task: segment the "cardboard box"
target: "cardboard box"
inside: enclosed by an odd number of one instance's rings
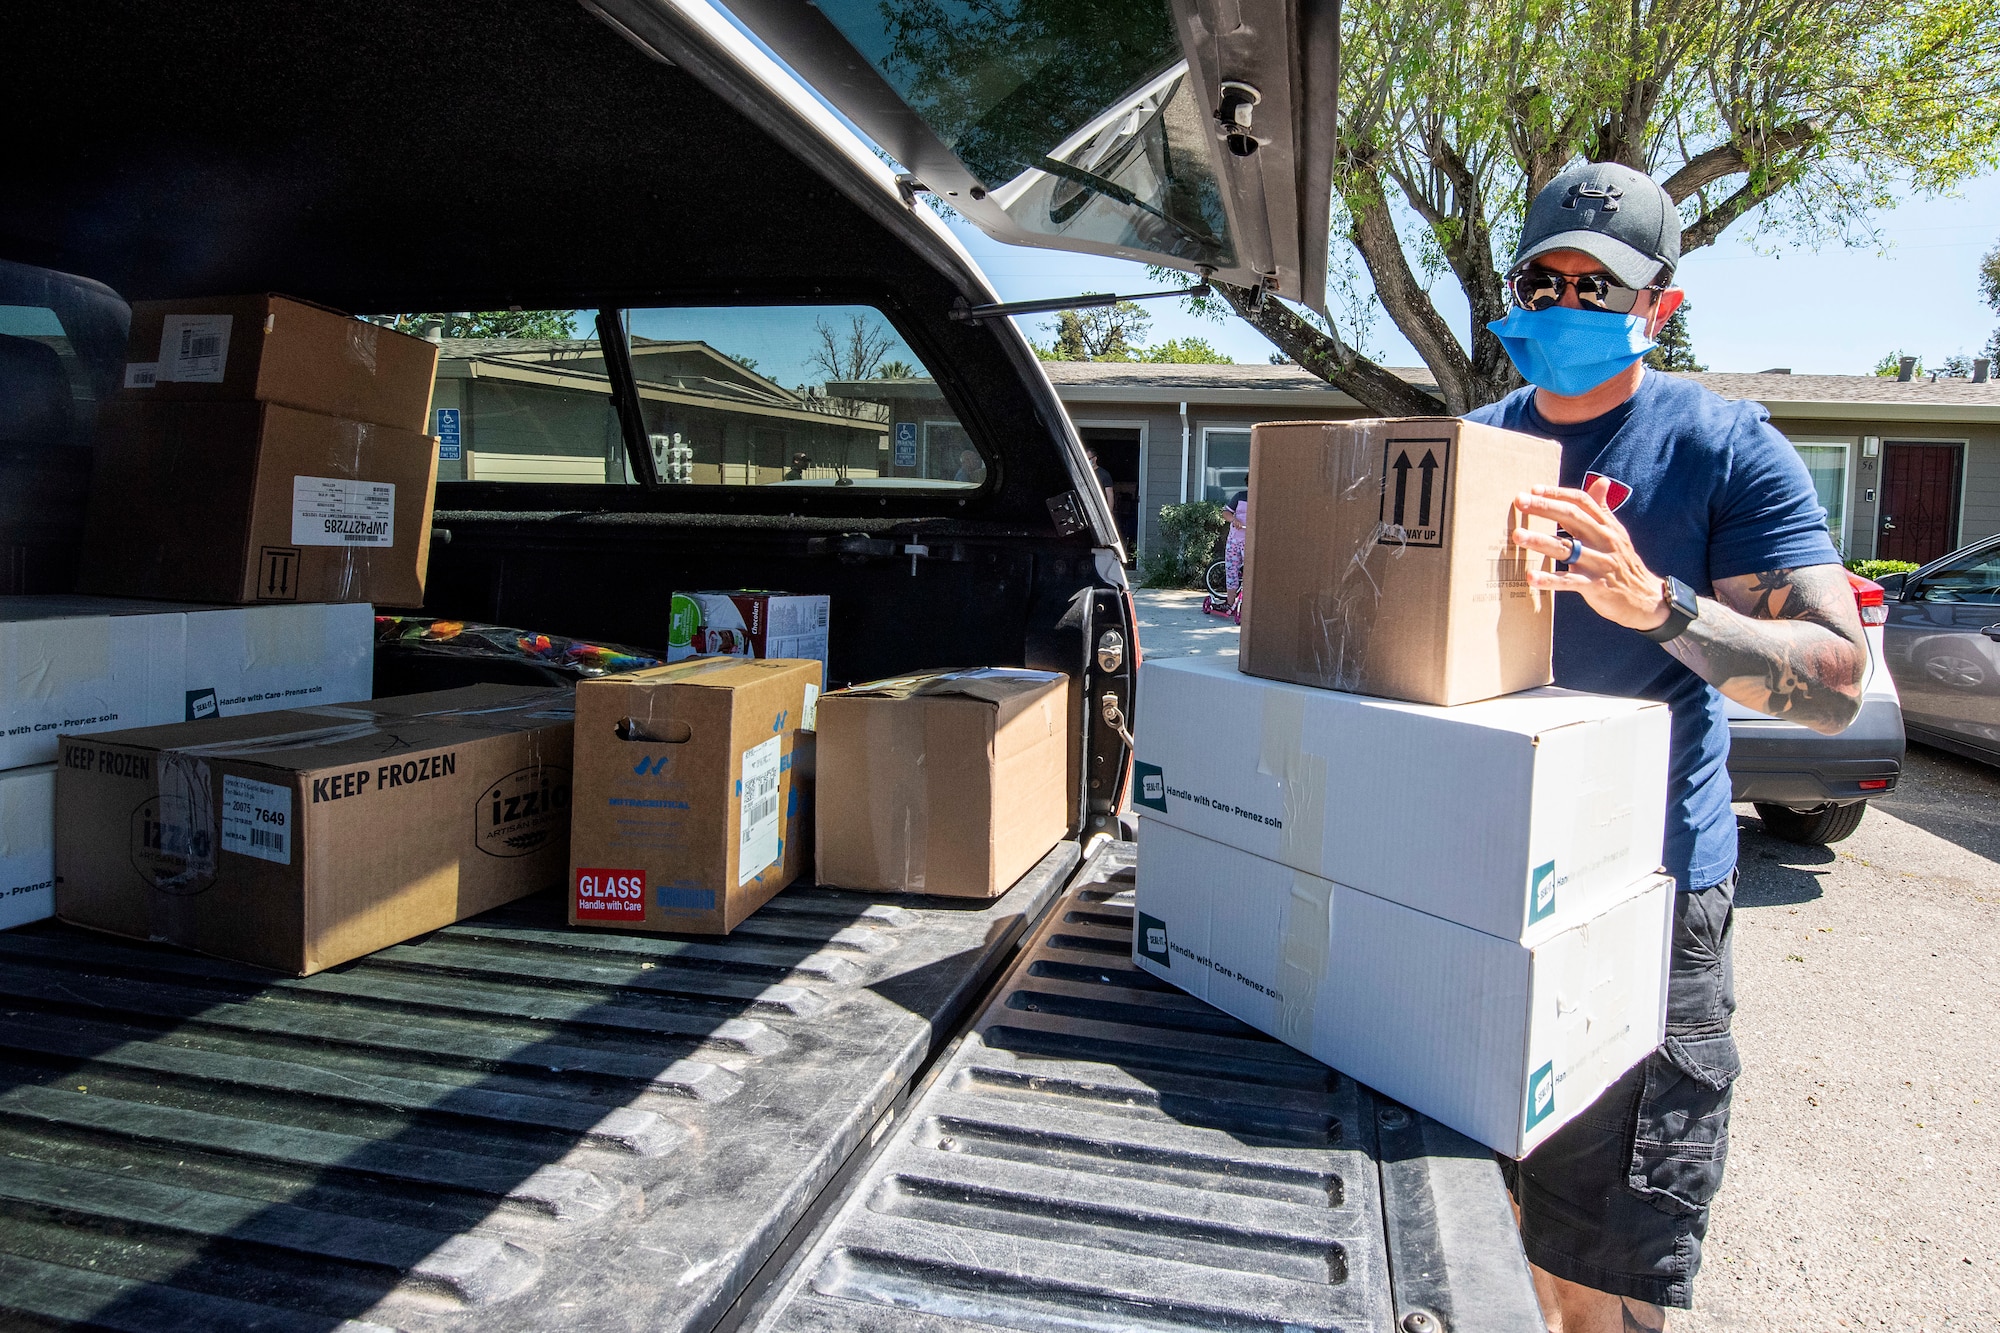
[[[149,402],[269,402],[307,411],[414,432],[426,431],[439,349],[436,344],[306,302],[273,294],[136,302],[132,308],[123,398]]]
[[[431,436],[261,403],[115,403],[103,408],[79,585],[87,592],[211,602],[367,602],[402,608],[422,605],[428,561],[437,452]]]
[[[1547,562],[1510,545],[1510,532],[1522,523],[1513,502],[1521,490],[1559,480],[1560,447],[1552,442],[1446,417],[1338,422],[1263,423],[1253,427],[1240,664],[1250,674],[1322,687],[1442,705],[1459,704],[1550,683],[1554,598],[1529,587],[1526,575]]]
[[[1663,1041],[1674,889],[1668,876],[1647,876],[1589,920],[1519,941],[1491,936],[1179,830],[1154,819],[1140,826],[1134,956],[1137,966],[1503,1154],[1523,1157]]]
[[[577,688],[577,791],[570,862],[570,923],[579,926],[726,934],[805,871],[808,849],[801,832],[806,800],[795,765],[803,728],[809,727],[823,677],[818,661],[711,657],[581,682]]]
[[[762,659],[777,658],[818,660],[825,671],[828,643],[829,599],[826,595],[802,595],[756,590],[733,591],[677,592],[672,596],[667,657],[670,663],[694,656],[719,654]]]
[[[49,595],[0,597],[0,769],[53,761],[58,734],[111,730],[166,722],[182,716],[185,622],[182,608],[132,600]]]
[[[312,973],[561,883],[567,863],[573,706],[570,691],[484,685],[443,692],[62,739],[56,777],[56,909],[64,920],[122,935],[155,939],[294,974]]]
[[[1068,679],[1063,673],[989,668],[894,678],[829,693],[820,700],[816,741],[815,825],[817,881],[826,886],[982,898],[1002,894],[1070,830]]]
[[[373,615],[367,604],[246,607],[209,607],[87,596],[0,596],[0,769],[54,760],[58,733],[81,734],[260,711],[309,703],[337,703],[366,698],[372,693]]]
[[[50,917],[54,909],[54,763],[0,771],[0,930]]]
[[[1148,661],[1141,668],[1133,801],[1144,822],[1165,823],[1496,936],[1519,940],[1538,927],[1587,920],[1660,863],[1664,835],[1670,714],[1665,705],[1547,688],[1448,709],[1257,680],[1207,658]]]
[[[220,717],[369,699],[373,692],[375,613],[368,603],[309,603],[205,608],[187,608],[182,712],[159,722]]]

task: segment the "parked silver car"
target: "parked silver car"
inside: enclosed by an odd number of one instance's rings
[[[1902,697],[1905,721],[1911,739],[1991,763],[2000,763],[2000,536],[1978,542],[1908,574],[1885,576],[1881,581],[1888,598],[1885,632],[1887,660]]]
[[[1849,573],[1870,655],[1859,715],[1845,731],[1831,736],[1725,701],[1731,733],[1730,771],[1734,801],[1753,803],[1769,834],[1796,843],[1819,845],[1838,841],[1854,833],[1865,813],[1867,799],[1895,789],[1905,749],[1904,703],[1897,696],[1902,677],[1889,669],[1884,632],[1886,596],[1882,586]]]

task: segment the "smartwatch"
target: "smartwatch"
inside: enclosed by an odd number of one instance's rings
[[[1667,605],[1667,618],[1659,627],[1638,631],[1649,639],[1659,643],[1665,643],[1679,637],[1700,614],[1696,592],[1676,577],[1668,576],[1663,581],[1663,592]]]

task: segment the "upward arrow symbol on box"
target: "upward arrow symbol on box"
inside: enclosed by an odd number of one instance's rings
[[[1430,527],[1434,476],[1439,465],[1432,452],[1427,450],[1419,466],[1421,473],[1418,526],[1426,529]],[[1398,507],[1398,522],[1401,522],[1401,487],[1406,471],[1399,474]]]
[[[1412,465],[1407,455],[1407,451],[1401,451],[1392,467],[1396,474],[1393,510],[1393,524],[1398,527],[1404,527],[1407,491],[1407,475]]]

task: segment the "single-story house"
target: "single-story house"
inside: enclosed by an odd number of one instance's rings
[[[879,403],[789,390],[701,341],[632,338],[629,353],[656,467],[664,479],[693,484],[767,484],[782,480],[891,475],[889,412]],[[632,480],[600,344],[594,339],[443,339],[432,407],[453,414],[457,438],[448,440],[440,462],[440,479],[561,482],[628,482]]]
[[[1942,379],[1904,382],[1874,376],[1806,375],[1771,370],[1755,374],[1699,373],[1689,377],[1726,398],[1756,400],[1770,411],[1774,425],[1797,447],[1817,485],[1836,539],[1847,556],[1924,560],[2000,531],[2000,383]],[[1130,542],[1142,553],[1159,544],[1158,508],[1196,498],[1222,499],[1245,485],[1250,426],[1260,421],[1345,419],[1371,415],[1356,400],[1295,366],[1050,362],[1044,367],[1081,434],[1113,477],[1114,508]],[[1434,390],[1428,371],[1398,370],[1409,381]]]

